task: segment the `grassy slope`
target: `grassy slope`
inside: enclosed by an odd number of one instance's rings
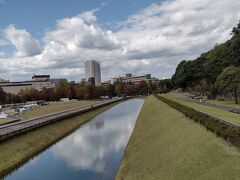
[[[72,100],[68,102],[50,102],[50,104],[46,106],[41,106],[36,108],[32,110],[29,110],[21,114],[20,118],[24,120],[34,118],[45,115],[58,112],[61,111],[70,109],[91,104],[95,103],[98,101],[84,100],[79,101],[77,100]],[[6,119],[0,119],[0,124],[6,123],[9,122],[14,121],[14,119],[8,118]]]
[[[2,124],[14,121],[14,119],[10,118],[6,118],[8,119],[0,119],[0,124]]]
[[[182,95],[178,93],[169,93],[167,94],[161,94],[161,96],[171,99],[177,102],[193,108],[200,111],[205,112],[216,117],[230,121],[236,123],[240,124],[240,115],[235,113],[233,113],[217,108],[211,107],[197,103],[185,100],[186,99],[182,98]]]
[[[118,103],[114,103],[114,104],[103,107],[83,114],[73,118],[68,119],[46,126],[41,128],[34,131],[31,131],[25,134],[0,143],[0,177],[2,172],[10,169],[23,161],[28,159],[38,152],[47,147],[66,134],[72,132],[72,131],[98,114],[112,107]]]
[[[240,168],[240,151],[234,147],[229,147],[227,143],[223,140],[214,136],[211,132],[207,132],[206,129],[188,119],[179,112],[151,96],[145,102],[142,110],[138,118],[134,131],[126,148],[124,157],[121,163],[116,179],[128,179],[132,180],[145,179],[184,179],[214,179],[221,180],[231,179],[231,180],[240,178],[239,172]]]
[[[26,112],[21,115],[21,118],[24,119],[28,119],[37,117],[53,113],[60,111],[61,111],[74,108],[81,106],[90,105],[88,104],[96,103],[96,101],[86,100],[82,100],[80,101],[76,100],[72,100],[68,102],[50,102],[50,104],[46,106],[41,106],[35,109],[26,111]]]

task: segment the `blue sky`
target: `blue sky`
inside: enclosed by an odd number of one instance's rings
[[[41,38],[46,28],[53,28],[55,25],[55,21],[67,17],[71,17],[76,15],[84,11],[95,9],[100,9],[96,14],[98,17],[98,23],[105,26],[105,23],[122,21],[126,19],[129,15],[133,14],[139,10],[148,6],[153,3],[158,3],[162,0],[155,0],[97,0],[5,0],[0,5],[0,28],[3,28],[9,24],[13,24],[17,27],[27,29],[33,36]]]
[[[64,77],[70,80],[79,80],[84,77],[84,73],[83,69],[79,68],[87,59],[96,59],[101,62],[102,70],[102,75],[104,80],[130,72],[137,75],[140,74],[150,73],[159,78],[171,77],[178,63],[184,59],[193,59],[203,52],[208,50],[218,43],[223,42],[230,38],[230,34],[232,27],[236,25],[240,19],[240,2],[237,0],[202,0],[197,3],[193,0],[102,0],[30,0],[0,0],[0,77],[12,80],[18,80],[29,79],[32,74],[41,74],[46,73],[50,74],[54,77]]]
[[[155,0],[124,0],[120,1],[116,0],[70,0],[71,1],[65,0],[1,0],[0,7],[0,29],[2,29],[8,25],[12,24],[21,29],[27,29],[35,38],[41,39],[44,35],[45,30],[53,28],[56,24],[55,21],[66,17],[71,17],[76,15],[82,12],[94,9],[100,9],[95,13],[98,17],[98,22],[101,27],[116,30],[113,26],[115,22],[122,21],[130,15],[143,8],[148,6],[153,3],[159,3],[163,0],[153,1]],[[15,48],[10,45],[6,45],[8,46],[0,47],[5,53],[5,56],[10,57]]]

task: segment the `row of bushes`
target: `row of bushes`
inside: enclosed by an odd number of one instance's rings
[[[154,95],[156,98],[162,101],[170,106],[175,109],[181,112],[187,117],[193,120],[198,123],[202,124],[204,126],[209,130],[213,132],[218,136],[221,137],[229,142],[234,145],[240,147],[240,128],[239,126],[221,119],[211,116],[202,112],[200,112],[194,109],[176,102],[158,95]]]

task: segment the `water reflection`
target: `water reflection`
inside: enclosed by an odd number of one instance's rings
[[[137,117],[143,104],[143,100],[138,99],[132,100],[122,103],[99,115],[92,120],[64,139],[39,156],[37,160],[33,163],[30,162],[7,178],[8,179],[35,179],[37,178],[31,173],[36,172],[43,174],[40,179],[66,179],[66,177],[70,179],[77,179],[81,178],[86,179],[113,179],[118,167],[126,145],[131,134]],[[53,173],[47,173],[51,171]]]

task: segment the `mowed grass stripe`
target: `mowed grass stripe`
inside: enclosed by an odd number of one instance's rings
[[[196,110],[204,112],[221,119],[223,119],[227,121],[235,123],[240,124],[240,115],[238,114],[227,111],[217,108],[206,106],[206,105],[193,102],[187,100],[183,98],[181,93],[176,93],[170,92],[172,93],[162,94],[160,95],[162,96],[169,99],[179,103],[195,109]]]
[[[234,179],[240,179],[240,150],[234,147],[230,147],[223,139],[216,138],[214,134],[208,131],[203,127],[187,118],[181,113],[169,107],[169,106],[152,96],[147,98],[137,120],[135,128],[127,146],[124,157],[121,163],[116,179],[137,179],[164,179],[215,179],[219,180]]]

